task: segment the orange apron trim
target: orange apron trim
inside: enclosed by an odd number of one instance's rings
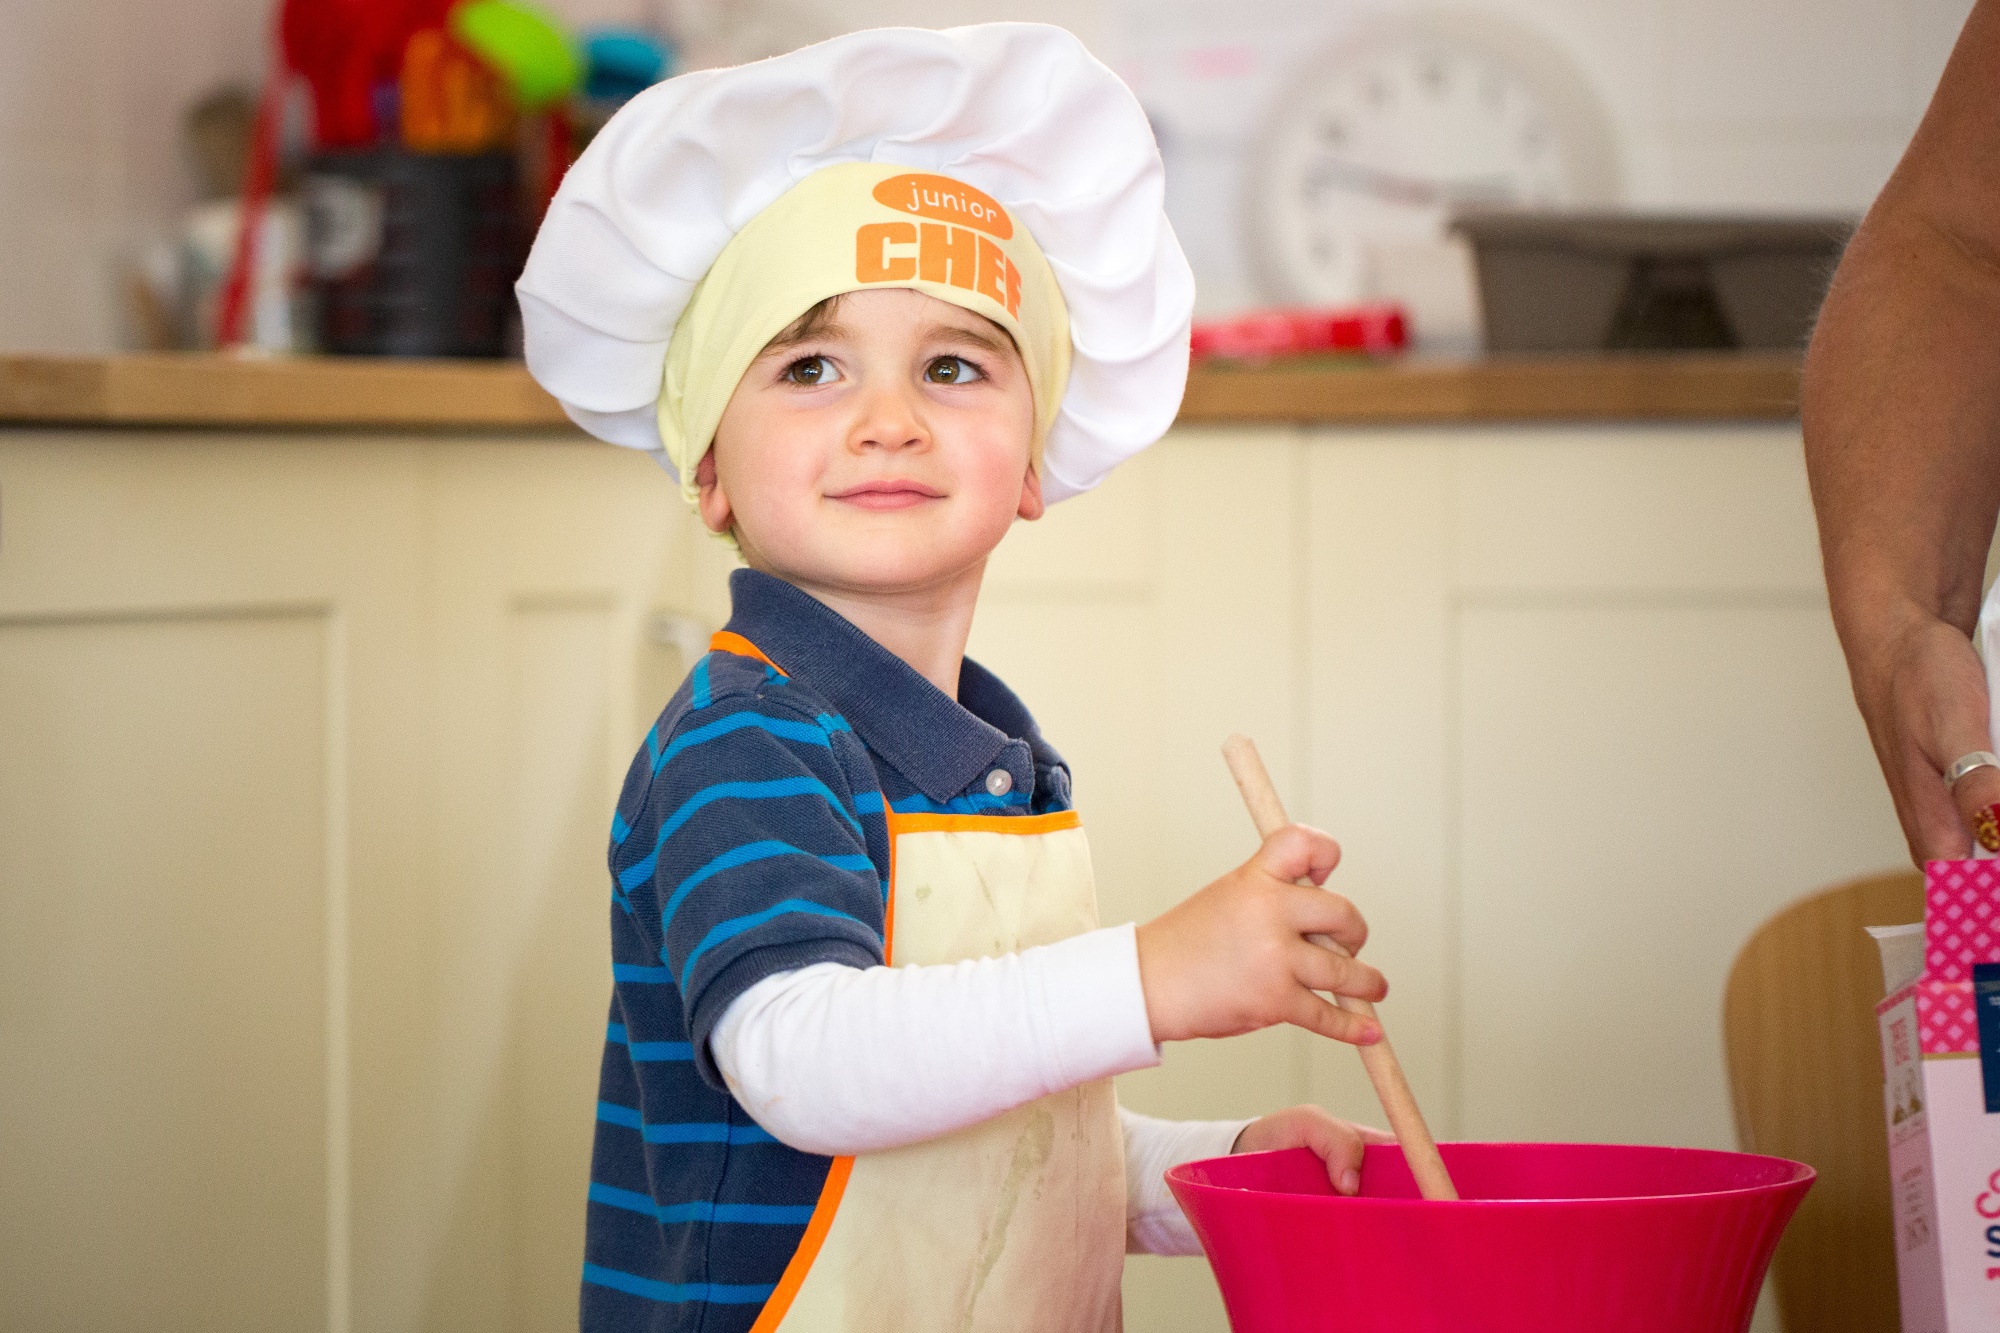
[[[891,811],[887,814],[889,836],[892,840],[904,833],[935,832],[979,832],[1022,835],[1037,835],[1081,827],[1080,814],[1073,809],[1037,815],[1007,816],[943,813],[902,813]]]
[[[710,641],[710,650],[725,652],[761,661],[782,675],[790,675],[745,637],[726,630],[714,632]]]
[[[833,1159],[828,1176],[800,1244],[749,1333],[770,1333],[777,1328],[787,1314],[818,1254],[830,1229],[853,1168],[855,1158],[848,1156]]]

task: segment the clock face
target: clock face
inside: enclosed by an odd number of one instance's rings
[[[1402,17],[1383,20],[1307,64],[1304,75],[1277,103],[1267,124],[1265,153],[1252,187],[1266,281],[1279,299],[1338,304],[1384,295],[1371,275],[1371,256],[1379,250],[1442,242],[1452,212],[1473,207],[1559,207],[1607,200],[1615,188],[1609,132],[1589,90],[1558,54],[1516,30],[1490,25]]]

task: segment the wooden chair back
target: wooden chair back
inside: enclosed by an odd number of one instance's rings
[[[1878,949],[1863,927],[1917,922],[1923,917],[1923,878],[1906,871],[1856,880],[1796,901],[1762,924],[1738,954],[1726,985],[1723,1017],[1727,1061],[1738,1138],[1744,1150],[1804,1161],[1819,1173],[1777,1252],[1773,1276],[1786,1333],[1882,1333],[1899,1328],[1890,1187],[1882,1104],[1882,1076],[1874,1006],[1883,994]]]

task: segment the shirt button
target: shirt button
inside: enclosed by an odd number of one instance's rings
[[[1004,769],[995,769],[987,774],[984,785],[989,793],[996,797],[1004,796],[1011,791],[1013,784],[1011,773]]]

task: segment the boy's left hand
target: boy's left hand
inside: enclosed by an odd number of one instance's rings
[[[1252,1122],[1241,1131],[1232,1147],[1231,1153],[1279,1150],[1296,1147],[1308,1147],[1322,1158],[1334,1188],[1343,1196],[1357,1193],[1365,1144],[1394,1144],[1394,1135],[1373,1127],[1357,1125],[1336,1118],[1316,1105],[1306,1104],[1289,1108]]]

